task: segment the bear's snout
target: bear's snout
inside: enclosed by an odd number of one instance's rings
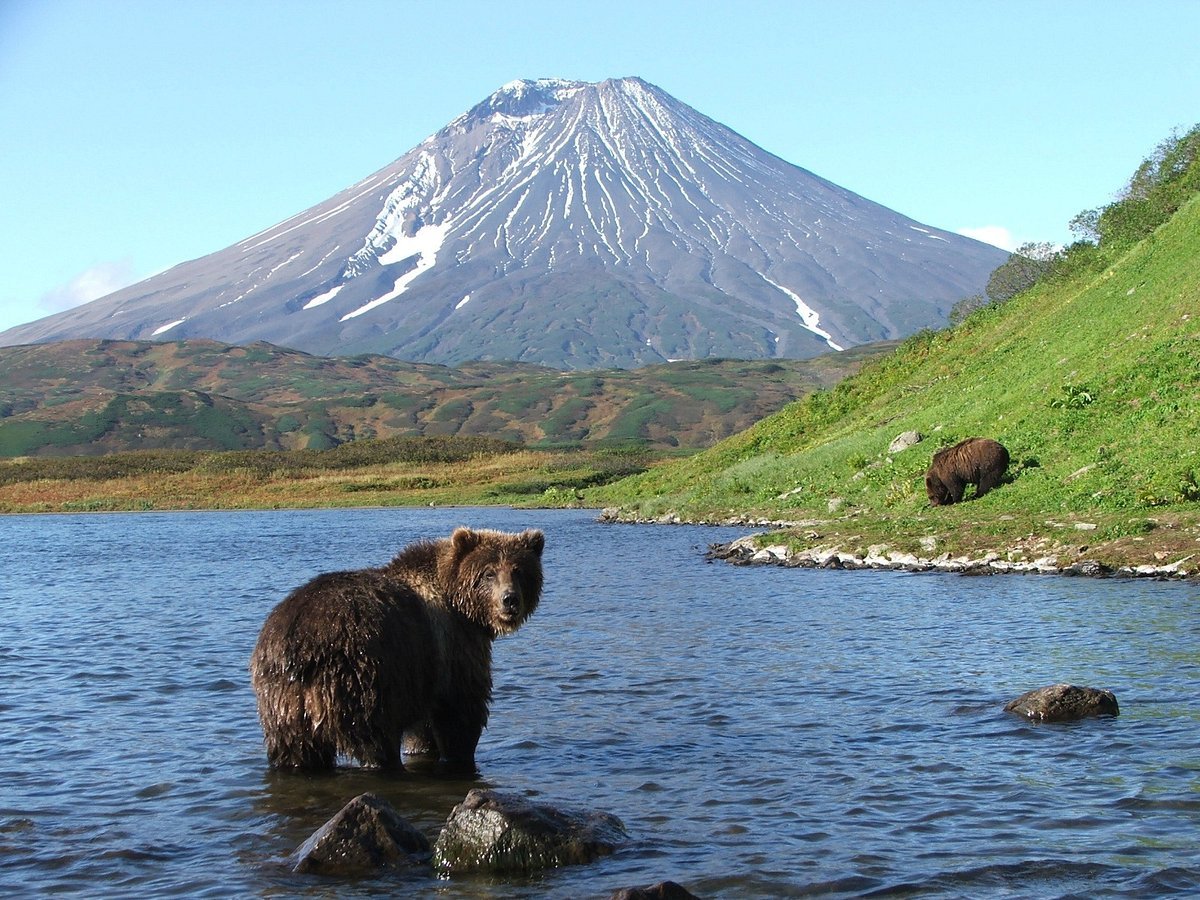
[[[502,593],[501,602],[504,612],[510,615],[515,615],[520,611],[521,599],[519,592],[510,588]]]

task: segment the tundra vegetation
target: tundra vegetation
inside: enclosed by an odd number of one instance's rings
[[[0,512],[82,512],[148,510],[306,508],[315,507],[445,505],[579,506],[583,489],[642,471],[663,454],[637,446],[571,450],[531,449],[520,444],[488,438],[451,436],[360,440],[326,450],[251,450],[222,452],[178,450],[131,451],[99,457],[41,457],[0,460]]]
[[[698,360],[629,370],[562,372],[538,366],[479,362],[456,367],[408,363],[386,357],[324,358],[263,344],[241,347],[206,341],[74,341],[0,349],[0,512],[379,505],[579,503],[579,490],[637,472],[656,460],[709,446],[796,398],[837,380],[895,345],[884,343],[808,360]]]
[[[1014,561],[1053,560],[1061,566],[1086,557],[1108,565],[1167,565],[1192,558],[1200,570],[1200,159],[1199,127],[1165,140],[1139,168],[1112,204],[1076,218],[1077,243],[1027,265],[1018,254],[1010,264],[1026,281],[1021,290],[981,305],[947,330],[921,332],[834,387],[808,396],[704,452],[586,492],[589,503],[617,507],[629,518],[677,517],[684,521],[758,520],[796,525],[761,537],[761,543],[860,552],[878,544],[926,558],[995,554]],[[1013,458],[1006,481],[978,501],[931,509],[922,485],[933,452],[974,435],[995,438],[1008,448]],[[908,429],[921,432],[925,440],[896,454],[887,452],[892,439]]]
[[[563,371],[522,363],[473,362],[454,367],[406,362],[383,356],[326,358],[265,344],[237,346],[202,340],[166,341],[77,340],[0,348],[0,457],[67,455],[96,456],[124,451],[164,449],[221,450],[322,450],[365,439],[428,436],[487,436],[545,449],[634,445],[664,449],[697,449],[731,435],[806,393],[835,383],[869,359],[895,347],[885,342],[805,360],[747,360],[709,359],[661,364],[634,370]]]

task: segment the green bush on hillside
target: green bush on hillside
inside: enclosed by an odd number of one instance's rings
[[[1186,201],[1200,190],[1200,123],[1186,132],[1176,132],[1161,142],[1150,156],[1141,163],[1115,201],[1107,206],[1081,212],[1071,222],[1072,231],[1085,243],[1091,243],[1108,250],[1125,248],[1140,240],[1172,216]]]
[[[1106,208],[1099,217],[1098,226],[1100,242],[1110,241],[1130,244],[1144,237],[1178,210],[1182,204],[1200,189],[1200,124],[1182,134],[1176,132],[1158,145],[1153,153],[1137,169],[1124,190],[1120,201]]]
[[[1016,249],[1007,261],[991,273],[986,288],[986,295],[993,302],[1004,302],[1032,287],[1053,269],[1058,253],[1052,244],[1045,242],[1027,242]]]
[[[18,460],[0,464],[0,485],[42,480],[106,480],[150,474],[165,475],[192,470],[206,454],[197,451],[157,450],[153,451],[137,451],[94,457],[43,457]]]

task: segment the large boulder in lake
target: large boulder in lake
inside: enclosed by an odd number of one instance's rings
[[[1029,691],[1011,701],[1004,707],[1005,711],[1020,715],[1037,722],[1063,722],[1098,716],[1115,716],[1119,714],[1117,699],[1112,691],[1061,683]]]
[[[382,868],[406,868],[427,865],[430,857],[430,845],[426,837],[384,800],[372,793],[365,793],[352,800],[303,843],[294,856],[294,871],[347,876],[367,874]]]
[[[462,803],[453,809],[434,847],[434,866],[443,873],[481,870],[491,872],[530,872],[549,867],[586,863],[612,852],[629,838],[624,826],[617,817],[604,812],[564,810],[531,802],[520,796],[473,788]]]

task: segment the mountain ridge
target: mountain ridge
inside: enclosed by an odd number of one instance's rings
[[[226,248],[86,305],[0,334],[0,344],[88,337],[163,339],[204,337],[240,344],[260,340],[330,356],[372,351],[406,359],[451,364],[471,359],[515,359],[566,368],[627,367],[690,357],[801,358],[943,324],[954,302],[981,289],[1006,252],[917,222],[790,164],[637,77],[590,83],[558,79],[520,80],[505,85],[390,164],[325,201]]]

